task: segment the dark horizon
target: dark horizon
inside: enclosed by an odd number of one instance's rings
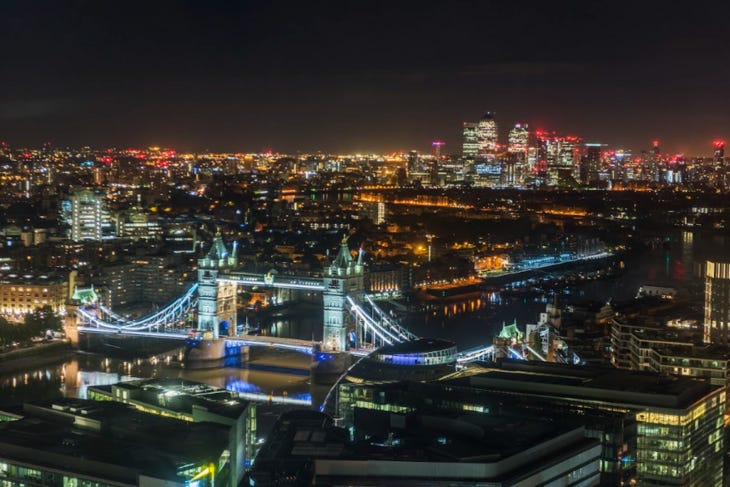
[[[433,139],[446,141],[445,153],[460,153],[462,121],[475,121],[486,111],[496,111],[502,142],[510,126],[518,122],[635,152],[650,148],[652,139],[660,140],[663,152],[710,156],[712,139],[730,139],[730,69],[724,55],[730,45],[727,4],[700,1],[690,8],[655,2],[613,3],[568,2],[533,5],[492,2],[370,2],[366,4],[241,2],[236,4],[162,1],[118,4],[85,1],[33,3],[18,1],[0,5],[3,50],[0,83],[0,139],[14,146],[40,147],[45,141],[57,146],[129,147],[167,146],[186,151],[276,152],[385,153],[415,149],[427,152]]]

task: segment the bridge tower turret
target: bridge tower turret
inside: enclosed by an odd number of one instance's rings
[[[198,329],[210,333],[213,339],[217,339],[219,335],[220,324],[225,321],[228,326],[228,334],[235,334],[236,326],[236,283],[218,282],[217,279],[220,272],[234,268],[237,263],[237,247],[235,241],[230,251],[223,241],[219,230],[215,236],[211,247],[206,256],[198,260]]]
[[[350,318],[346,300],[348,296],[358,303],[364,290],[362,252],[358,256],[357,260],[353,260],[347,241],[347,236],[343,236],[338,254],[330,266],[325,269],[325,274],[323,296],[323,339],[322,346],[325,351],[347,351],[347,330]]]

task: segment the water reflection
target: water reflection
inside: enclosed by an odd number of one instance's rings
[[[308,367],[308,357],[299,357],[282,354],[258,357],[248,366],[253,368],[231,367],[214,369],[192,370],[183,368],[178,351],[160,356],[127,360],[92,354],[77,354],[71,358],[54,365],[22,372],[0,373],[0,407],[15,406],[31,400],[45,400],[63,396],[85,398],[88,386],[111,384],[137,378],[181,378],[205,383],[237,392],[259,393],[258,400],[279,396],[301,398],[311,394],[308,375],[304,371],[286,370]],[[276,369],[281,364],[282,370]]]

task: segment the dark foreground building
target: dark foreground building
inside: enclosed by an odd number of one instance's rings
[[[257,422],[256,405],[251,402],[239,399],[233,392],[197,382],[176,378],[156,378],[123,382],[111,385],[90,386],[87,393],[89,399],[104,401],[117,401],[131,406],[141,411],[186,421],[219,423],[227,427],[228,433],[228,450],[231,458],[229,485],[237,485],[253,458],[256,441]]]
[[[573,367],[557,364],[514,361],[504,361],[496,365],[472,367],[431,382],[371,383],[340,382],[333,409],[339,425],[352,429],[355,438],[368,436],[369,421],[362,421],[364,411],[387,413],[392,418],[414,415],[463,415],[470,411],[488,417],[520,418],[526,415],[555,422],[572,418],[584,426],[586,436],[597,439],[601,444],[600,467],[602,485],[675,486],[721,486],[722,482],[724,451],[723,418],[725,407],[725,388],[687,378],[660,376],[655,374],[607,368]],[[401,420],[390,419],[392,425]]]
[[[370,434],[356,441],[351,441],[348,430],[336,427],[328,415],[311,411],[296,411],[282,415],[258,455],[248,483],[257,487],[318,485],[325,486],[442,486],[463,487],[477,485],[501,486],[598,485],[600,445],[596,440],[585,437],[583,428],[574,424],[496,417],[487,418],[474,414],[464,416],[446,415],[395,415],[379,411],[365,411],[360,419]]]
[[[21,419],[0,423],[0,484],[4,487],[40,486],[67,487],[122,487],[126,486],[155,487],[230,485],[230,453],[228,449],[228,427],[213,423],[194,423],[142,413],[118,402],[100,402],[71,399],[59,399],[51,402],[24,405]]]

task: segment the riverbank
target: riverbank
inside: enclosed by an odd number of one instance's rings
[[[65,341],[53,341],[45,343],[37,344],[30,347],[23,348],[0,353],[0,372],[10,372],[25,369],[31,367],[37,367],[57,362],[73,354],[74,350],[69,342]]]

